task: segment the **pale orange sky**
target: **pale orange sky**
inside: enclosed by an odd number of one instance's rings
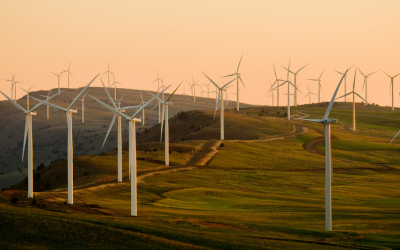
[[[234,73],[241,55],[244,54],[241,66],[242,78],[247,88],[241,90],[241,101],[256,104],[271,104],[271,100],[265,98],[270,82],[275,80],[272,64],[276,65],[279,77],[283,78],[287,76],[281,65],[287,66],[288,60],[292,61],[291,68],[296,70],[305,64],[310,63],[299,75],[298,82],[302,83],[299,103],[308,103],[308,98],[303,99],[307,88],[307,78],[317,78],[323,69],[327,68],[322,78],[324,100],[329,100],[341,77],[333,69],[343,71],[353,63],[366,73],[381,69],[392,75],[400,73],[400,1],[355,0],[351,1],[292,0],[280,1],[134,1],[8,1],[0,0],[0,28],[1,32],[0,53],[0,90],[10,95],[10,84],[2,79],[9,79],[11,72],[18,72],[16,80],[24,82],[20,87],[29,87],[36,84],[33,90],[56,88],[58,78],[51,73],[66,70],[71,60],[71,71],[74,76],[70,81],[72,87],[82,86],[91,80],[95,75],[106,71],[108,62],[118,81],[128,88],[155,90],[155,84],[149,85],[156,78],[158,69],[166,83],[176,85],[183,80],[190,80],[193,73],[195,80],[206,83],[206,78],[201,74],[201,70],[215,80],[224,75]],[[369,78],[368,99],[381,105],[391,104],[389,92],[390,79],[380,71]],[[400,76],[395,81],[395,106],[400,106]],[[361,92],[363,80],[358,73],[356,91]],[[349,74],[347,90],[351,91],[351,86],[354,70]],[[310,88],[317,93],[316,83],[310,82]],[[61,79],[62,87],[66,87],[66,74]],[[25,94],[18,88],[18,98]],[[281,105],[286,103],[282,94]],[[99,80],[92,86],[100,86]],[[317,102],[316,96],[311,100]],[[236,98],[231,94],[230,99]]]

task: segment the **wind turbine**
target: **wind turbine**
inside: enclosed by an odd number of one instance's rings
[[[173,102],[168,102],[180,86],[183,82],[183,80],[169,97],[164,101],[160,99],[157,96],[158,101],[162,103],[162,116],[161,131],[160,142],[162,142],[163,129],[164,123],[164,119],[165,121],[165,165],[168,166],[169,166],[169,127],[168,110],[168,106],[173,104],[171,103]]]
[[[364,76],[364,80],[363,87],[363,89],[365,85],[365,100],[363,100],[367,103],[368,98],[367,97],[367,81],[369,76],[377,72],[377,71],[371,73],[366,75],[357,67],[357,68],[362,75]]]
[[[309,87],[309,83],[308,86],[308,93],[307,94],[303,99],[307,97],[308,95],[309,97],[309,104],[311,104],[311,94],[315,95],[315,93],[311,92]]]
[[[239,79],[240,81],[245,88],[246,88],[246,87],[243,82],[240,75],[242,74],[238,72],[239,70],[240,65],[243,55],[242,53],[242,56],[239,62],[236,73],[235,73],[228,75],[222,77],[226,77],[235,76],[236,74],[237,85],[237,105],[236,109],[238,112],[240,108],[239,101]]]
[[[274,97],[274,92],[273,89],[267,97],[268,99],[268,97],[272,97],[272,106],[274,106],[274,101],[275,95]],[[272,87],[272,83],[270,81],[270,87]]]
[[[287,80],[282,83],[282,84],[277,86],[277,89],[279,86],[283,86],[286,82],[288,87],[288,91],[287,95],[288,97],[287,108],[287,119],[290,120],[290,89],[290,85],[292,85],[293,86],[295,90],[297,90],[301,93],[302,93],[295,85],[291,83],[289,79],[290,67],[290,59],[289,61],[289,65],[287,69]]]
[[[399,74],[400,76],[400,73],[394,76],[393,77],[388,74],[382,70],[381,71],[387,75],[387,76],[391,78],[391,83],[390,87],[391,85],[392,95],[392,111],[394,111],[394,88],[393,84],[394,82],[394,78],[398,76]]]
[[[118,118],[118,125],[117,123],[118,129],[118,134],[117,147],[118,153],[117,151],[118,159],[118,168],[117,166],[118,172],[118,182],[122,182],[122,141],[121,120],[121,116],[114,114],[114,115],[107,133],[103,143],[102,148],[103,148],[109,134],[114,124],[116,119]],[[120,107],[122,99],[124,95],[121,97],[118,103],[115,103],[101,79],[102,84],[110,102],[113,104],[114,108],[118,110],[119,112],[124,113],[126,109],[135,108],[139,108],[142,106],[134,106],[124,107],[122,108]],[[129,162],[129,164],[129,178],[130,180],[130,176],[131,166]]]
[[[360,98],[367,104],[369,103],[357,93],[355,91],[355,87],[356,73],[356,69],[355,72],[353,84],[353,91],[348,93],[345,95],[343,96],[346,96],[352,94],[353,94],[353,131],[356,131],[356,121],[355,104],[355,95],[356,95]],[[344,97],[342,96],[340,97],[336,98],[338,99]]]
[[[143,109],[142,112],[142,124],[144,127],[145,123],[145,109]],[[144,105],[145,103],[145,101],[143,99],[142,92],[140,91],[141,98],[141,102],[140,105]]]
[[[87,93],[81,98],[83,99],[77,99],[82,101],[82,123],[84,123],[84,112],[85,108],[84,107],[84,103],[85,99],[84,99],[86,95],[87,95],[89,91],[85,92]]]
[[[268,91],[268,93],[272,90],[275,85],[277,86],[275,87],[277,90],[277,107],[279,107],[279,86],[280,86],[279,82],[281,81],[285,81],[286,80],[278,79],[274,65],[273,63],[273,66],[276,79],[274,83],[273,83]]]
[[[60,96],[60,83],[59,79],[60,81],[60,77],[62,74],[63,73],[67,71],[62,71],[61,73],[57,74],[53,72],[52,73],[58,77],[58,92]]]
[[[36,116],[36,112],[32,112],[42,105],[42,103],[40,103],[36,105],[31,109],[27,109],[27,110],[23,108],[18,104],[2,92],[0,91],[13,105],[24,112],[26,117],[25,126],[24,140],[22,154],[22,160],[23,162],[25,149],[26,139],[28,136],[28,197],[31,198],[33,197],[33,157],[32,126],[32,116]],[[47,101],[54,97],[58,95],[59,94],[56,94],[51,97],[46,99],[46,101]]]
[[[320,92],[321,90],[322,92],[321,79],[321,78],[326,68],[322,71],[322,72],[319,78],[317,79],[309,79],[307,80],[318,81],[318,102],[321,103]]]
[[[108,64],[108,70],[107,71],[103,73],[103,75],[107,73],[108,75],[108,88],[110,88],[110,72],[113,76],[114,75],[109,69],[109,62]]]
[[[52,91],[51,89],[48,94],[47,95],[47,96],[42,95],[38,94],[41,96],[46,98],[50,98],[49,97]],[[49,119],[49,106],[47,106],[47,119]]]
[[[194,103],[196,100],[195,87],[196,85],[199,86],[201,85],[197,84],[197,81],[195,82],[192,74],[192,79],[193,83],[186,82],[190,85],[191,85],[190,90],[191,88],[194,99]]]
[[[304,68],[309,64],[307,64],[305,65],[295,72],[291,71],[288,69],[282,66],[285,69],[294,75],[294,85],[295,89],[294,96],[294,106],[296,107],[298,106],[297,97],[297,81],[296,81],[298,73]]]
[[[332,171],[331,148],[331,124],[335,124],[339,121],[336,119],[328,119],[328,117],[341,84],[347,73],[349,69],[348,68],[343,75],[334,93],[324,116],[322,119],[300,119],[303,120],[320,123],[324,124],[325,142],[325,231],[332,231],[332,219],[331,198],[331,187],[332,175],[333,169]]]
[[[223,85],[224,86],[220,87],[213,81],[203,72],[202,72],[210,81],[211,82],[215,85],[219,92],[218,93],[218,98],[216,101],[216,105],[215,114],[218,108],[220,105],[221,111],[221,122],[220,120],[221,128],[221,140],[224,140],[224,111],[223,94],[224,88],[228,86],[229,84],[235,80],[236,80],[236,78]],[[214,114],[214,119],[215,121],[215,116]],[[219,101],[219,105],[218,102],[218,100]],[[220,99],[220,102],[219,100]]]
[[[157,94],[142,106],[131,116],[129,116],[119,111],[116,107],[114,102],[112,102],[114,107],[112,107],[99,100],[91,95],[90,95],[93,99],[112,112],[118,116],[123,117],[127,119],[129,124],[129,159],[130,165],[132,169],[130,173],[131,177],[131,216],[137,216],[137,184],[136,179],[137,181],[137,170],[136,165],[137,167],[136,156],[136,127],[135,123],[141,120],[134,117],[137,115],[156,98],[164,92],[168,87],[163,90]],[[112,100],[108,94],[109,98]]]
[[[209,93],[210,93],[209,89],[209,85],[212,83],[210,82],[207,84],[203,84],[201,85],[207,86],[207,98],[209,98]]]
[[[160,80],[163,85],[163,80],[159,78],[159,71],[157,71],[157,79],[152,82],[153,83],[157,82],[158,83],[157,87],[158,85],[157,90],[158,93],[160,89],[160,84],[159,86],[160,82]]]
[[[78,99],[98,76],[99,74],[97,76],[90,81],[75,98],[72,102],[68,107],[69,108],[64,108],[48,102],[49,101],[43,101],[39,99],[32,97],[31,98],[36,100],[46,105],[58,110],[62,111],[66,113],[68,129],[68,204],[73,204],[73,149],[72,118],[72,114],[76,114],[78,110],[74,109],[76,110],[71,109],[71,108]]]
[[[73,78],[72,72],[71,74],[70,69],[71,61],[68,67],[68,70],[64,71],[67,72],[68,78],[68,90],[69,88],[69,76],[71,75]]]
[[[120,83],[116,81],[115,82],[114,73],[113,76],[113,85],[112,83],[111,88],[114,84],[115,94],[114,100],[116,103],[117,98],[116,97],[116,88],[117,84],[123,85],[121,84],[123,83]]]
[[[27,96],[26,94],[27,98],[27,109],[25,110],[29,110],[29,92],[35,85],[32,86],[32,87],[27,90],[24,89],[20,87],[21,89],[27,93]]]
[[[347,77],[345,75],[344,82],[344,97],[343,95],[344,99],[344,102],[346,102],[346,97],[345,96],[347,93],[347,80],[346,82]],[[342,75],[345,74],[336,70],[333,70],[336,72]]]
[[[11,72],[11,79],[5,79],[3,80],[11,82],[11,97],[12,101],[14,99],[13,94],[14,90],[13,92],[14,88],[13,90],[14,86],[14,82],[15,82],[14,78],[17,73],[14,74],[14,76]]]

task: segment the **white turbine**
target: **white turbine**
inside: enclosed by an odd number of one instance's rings
[[[76,108],[75,110],[71,109],[71,108],[78,99],[98,76],[98,75],[90,81],[85,88],[84,87],[80,93],[79,93],[68,107],[69,108],[64,108],[48,102],[32,97],[31,98],[36,100],[55,109],[62,111],[66,113],[68,129],[68,204],[73,204],[73,147],[72,114],[77,114],[77,112]]]
[[[69,88],[69,76],[71,75],[73,78],[72,72],[71,74],[70,69],[71,61],[70,63],[67,70],[64,72],[67,72],[68,78],[68,90]]]
[[[347,93],[347,83],[346,78],[347,78],[345,75],[344,82],[344,97],[343,95],[344,99],[344,102],[346,102],[346,97],[345,96]],[[343,75],[343,73],[336,70],[333,70],[336,72],[342,75]]]
[[[36,105],[31,109],[27,109],[27,110],[23,108],[18,104],[2,92],[0,91],[13,105],[25,113],[26,118],[25,125],[24,139],[23,143],[22,156],[22,162],[24,158],[25,147],[27,136],[28,138],[28,197],[31,198],[33,197],[33,149],[32,124],[32,116],[36,116],[36,112],[32,112],[42,105],[42,103],[40,103]],[[51,97],[46,99],[46,101],[47,101],[53,98],[59,94],[56,94]]]
[[[346,96],[352,94],[353,94],[353,131],[356,131],[356,121],[355,104],[355,95],[356,95],[360,98],[367,104],[369,103],[357,93],[355,91],[355,87],[356,73],[356,69],[355,72],[353,84],[353,91],[348,93],[345,95],[343,96]],[[338,99],[344,97],[342,96],[337,98],[335,99]]]
[[[85,112],[84,103],[85,99],[84,99],[87,94],[89,91],[85,92],[87,93],[81,98],[83,99],[77,99],[82,101],[82,123],[84,123],[84,110]]]
[[[362,72],[359,68],[357,68],[362,75],[364,76],[364,80],[363,87],[363,89],[365,85],[365,102],[367,103],[368,100],[367,95],[367,81],[369,76],[377,72],[377,71],[371,73],[366,75],[363,73]]]
[[[162,142],[163,129],[164,123],[164,119],[165,121],[165,165],[168,166],[169,166],[169,122],[168,117],[169,119],[168,112],[168,106],[173,104],[171,103],[173,102],[168,102],[175,93],[182,83],[184,81],[182,81],[169,97],[164,101],[160,99],[157,96],[158,101],[162,104],[162,116],[161,131],[160,142]]]
[[[394,111],[394,88],[393,84],[394,82],[394,78],[398,76],[399,74],[400,76],[400,73],[394,76],[393,77],[388,74],[382,70],[380,70],[384,73],[389,77],[391,78],[391,85],[390,85],[392,93],[392,111]]]
[[[45,99],[49,98],[50,95],[52,91],[51,89],[48,94],[47,95],[47,96],[42,95],[38,94],[41,96],[47,98]],[[49,119],[49,106],[47,106],[47,119]]]
[[[302,93],[295,85],[291,83],[289,79],[290,67],[290,59],[289,61],[289,65],[287,69],[287,80],[285,81],[281,84],[276,87],[277,89],[279,86],[283,86],[286,82],[288,87],[287,100],[287,118],[289,121],[291,116],[290,113],[290,85],[292,85],[293,86],[295,90],[297,90],[301,93]]]
[[[194,102],[196,101],[196,97],[195,88],[196,85],[199,86],[201,85],[197,84],[197,81],[195,82],[192,74],[192,81],[193,83],[186,82],[190,85],[191,85],[190,89],[192,90],[192,94],[194,98]]]
[[[339,83],[334,93],[324,116],[322,119],[300,119],[303,120],[320,123],[324,124],[325,140],[325,231],[332,231],[332,220],[331,197],[331,188],[332,176],[333,168],[332,170],[331,149],[331,124],[335,124],[339,121],[335,119],[328,119],[328,117],[341,84],[343,80],[349,69],[347,69]]]
[[[272,97],[272,106],[274,106],[274,101],[275,95],[274,97],[274,92],[273,89],[267,97],[268,99],[268,97]],[[272,87],[272,83],[270,81],[270,89]]]
[[[278,82],[282,81],[286,81],[285,80],[279,79],[277,76],[276,71],[274,65],[273,63],[273,65],[275,77],[276,78],[274,83],[273,83],[268,91],[268,93],[273,89],[276,84],[276,87],[275,87],[277,90],[277,107],[279,107],[279,89],[280,83]]]
[[[52,73],[58,77],[58,92],[60,96],[60,77],[62,74],[63,73],[67,71],[62,71],[61,73],[57,74],[53,72]]]
[[[322,93],[321,78],[322,76],[325,70],[326,69],[324,69],[321,74],[319,78],[317,79],[309,79],[307,80],[318,81],[318,103],[321,103],[321,99],[320,90]]]
[[[27,96],[26,94],[27,98],[27,109],[25,110],[29,110],[29,92],[35,85],[32,86],[32,87],[27,90],[24,89],[20,87],[21,89],[27,93]]]
[[[240,110],[239,97],[239,79],[240,81],[245,88],[246,88],[246,87],[243,82],[241,78],[241,73],[237,72],[239,71],[240,64],[243,56],[243,53],[242,55],[238,65],[237,70],[235,73],[228,75],[222,77],[226,77],[235,76],[236,74],[237,85],[237,103],[236,110],[238,111]]]
[[[11,94],[11,99],[15,101],[16,101],[16,99],[14,100],[13,94],[14,92],[14,82],[15,82],[14,78],[17,73],[17,72],[13,75],[11,72],[11,79],[5,79],[3,80],[11,82],[11,90],[10,88]]]
[[[132,116],[128,116],[117,109],[114,102],[113,103],[114,108],[108,105],[89,94],[93,99],[112,112],[117,115],[123,117],[127,119],[129,123],[129,159],[130,165],[132,169],[130,174],[131,176],[131,216],[137,216],[137,173],[136,150],[136,127],[135,123],[140,121],[140,119],[134,118],[138,114],[157,97],[163,93],[167,88],[165,89],[152,98],[144,105],[139,108]],[[112,101],[112,97],[111,100]]]
[[[109,69],[109,62],[108,64],[108,70],[107,71],[103,73],[103,75],[107,73],[108,75],[108,88],[110,88],[110,72],[113,76],[114,75],[113,72],[112,73]]]
[[[298,70],[295,72],[291,71],[288,69],[282,66],[285,69],[294,75],[294,85],[295,89],[294,94],[294,106],[296,107],[298,106],[297,95],[297,79],[296,81],[298,73],[309,64],[306,64],[306,65],[302,67]]]
[[[202,72],[208,79],[209,80],[215,85],[218,90],[218,97],[216,100],[216,106],[214,118],[215,121],[215,118],[216,112],[219,106],[221,109],[221,119],[220,123],[221,127],[221,140],[224,140],[224,111],[223,94],[224,88],[228,86],[229,84],[235,80],[236,80],[236,78],[223,85],[224,86],[220,87],[213,81],[203,72]]]
[[[117,100],[116,96],[116,92],[117,84],[123,85],[122,84],[122,83],[115,81],[115,78],[113,73],[113,85],[112,83],[111,87],[114,86],[115,93],[114,98],[115,103]]]
[[[142,112],[142,124],[144,127],[145,123],[145,109],[143,109]],[[144,105],[145,103],[145,101],[143,99],[142,92],[140,91],[141,98],[141,102],[140,105]]]
[[[305,99],[308,95],[309,99],[309,104],[311,104],[311,94],[316,95],[316,94],[310,91],[309,84],[308,85],[308,91],[307,95],[302,99]]]

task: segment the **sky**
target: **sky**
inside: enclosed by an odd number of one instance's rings
[[[281,66],[286,66],[291,59],[291,69],[296,70],[309,63],[299,74],[297,80],[300,85],[299,103],[308,103],[308,98],[304,98],[308,83],[312,92],[317,93],[317,84],[306,79],[317,78],[326,67],[322,79],[322,100],[329,101],[341,77],[335,70],[344,71],[354,64],[347,79],[347,90],[351,91],[355,66],[366,74],[378,71],[368,79],[368,102],[383,105],[391,105],[390,80],[380,69],[391,75],[400,74],[400,0],[339,0],[333,1],[311,0],[273,0],[186,1],[182,0],[160,1],[74,1],[10,1],[0,0],[0,30],[2,34],[0,44],[0,90],[10,95],[10,83],[2,79],[10,79],[12,73],[17,73],[16,80],[23,82],[19,87],[28,88],[35,84],[32,90],[48,90],[57,86],[57,78],[52,72],[58,73],[67,69],[70,62],[73,76],[70,80],[70,86],[75,88],[85,85],[96,75],[105,72],[109,63],[117,81],[125,88],[156,90],[156,84],[151,84],[157,77],[157,71],[163,77],[166,84],[176,86],[182,81],[191,81],[192,77],[200,83],[208,83],[201,70],[217,82],[224,76],[235,72],[241,56],[243,57],[239,70],[245,86],[240,88],[240,101],[253,104],[271,105],[271,99],[266,97],[269,86],[275,79],[273,68],[274,63],[279,78],[286,79],[286,72]],[[394,82],[395,106],[400,107],[400,75]],[[357,72],[356,91],[364,98],[363,77]],[[287,88],[281,90],[281,105],[287,105]],[[67,79],[65,73],[61,78],[61,87],[67,87]],[[229,88],[229,99],[235,99],[235,88]],[[17,89],[17,98],[24,96],[23,90]],[[101,86],[100,81],[95,81],[91,86]],[[103,79],[107,85],[107,75],[102,75]],[[312,102],[317,102],[317,96],[312,96]],[[345,94],[342,86],[339,94]]]

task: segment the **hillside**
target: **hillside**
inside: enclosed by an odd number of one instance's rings
[[[130,217],[130,182],[128,178],[127,151],[124,151],[124,178],[122,183],[116,183],[117,153],[112,150],[100,155],[88,155],[75,157],[74,176],[74,205],[66,205],[66,162],[62,159],[34,173],[41,176],[35,182],[35,203],[26,197],[26,186],[23,182],[16,185],[12,189],[0,192],[0,240],[6,248],[38,247],[45,241],[47,248],[77,247],[90,248],[108,247],[129,248],[128,243],[144,248],[259,249],[400,249],[399,201],[400,191],[394,187],[400,182],[400,138],[391,144],[387,143],[397,131],[396,124],[400,119],[399,111],[392,112],[386,107],[356,105],[359,116],[356,132],[351,131],[351,104],[336,103],[329,117],[339,119],[339,123],[332,126],[333,181],[332,190],[333,232],[324,231],[325,174],[324,139],[321,125],[293,118],[320,118],[324,113],[327,103],[301,106],[292,109],[293,116],[291,121],[286,121],[283,108],[267,107],[249,108],[236,112],[227,111],[226,134],[231,133],[232,140],[225,140],[222,144],[211,130],[217,130],[219,123],[207,125],[213,119],[211,111],[193,111],[181,113],[170,118],[172,144],[171,167],[164,166],[163,143],[159,143],[159,125],[142,132],[138,146],[138,217]],[[121,235],[129,236],[126,241],[121,242]],[[202,128],[196,131],[191,128],[192,124]],[[34,230],[22,225],[36,225]],[[209,139],[199,138],[208,135]],[[50,241],[44,239],[58,239]]]
[[[25,121],[25,115],[7,100],[0,103],[0,188],[7,188],[26,177],[27,153],[23,162],[21,160]],[[80,156],[89,154],[96,155],[104,151],[108,151],[116,146],[116,139],[117,129],[115,125],[103,149],[102,147],[103,141],[113,116],[110,112],[93,100],[87,95],[85,99],[85,122],[82,124],[82,106],[81,101],[77,101],[72,108],[78,110],[78,114],[73,114],[74,156]],[[47,112],[47,107],[43,105],[37,110],[37,116],[33,116],[33,135],[34,167],[42,164],[47,165],[52,161],[64,159],[67,155],[67,125],[64,113],[50,108],[50,119],[46,120]],[[213,110],[215,106],[215,99],[197,97],[194,103],[192,97],[177,94],[170,100],[174,102],[168,110],[171,117],[182,111],[197,110]],[[137,105],[141,102],[140,91],[128,89],[118,89],[118,100],[124,94],[121,106],[127,106]],[[67,107],[82,89],[63,89],[62,95],[54,97],[51,102],[62,107]],[[138,124],[136,131],[140,132],[158,123],[158,107],[153,108],[157,102],[153,102],[145,112],[146,121],[145,126]],[[102,87],[90,87],[88,93],[107,103],[108,99]],[[128,122],[122,122],[123,141],[128,140]],[[43,98],[37,95],[47,95],[48,91],[31,91],[30,96]],[[26,109],[26,95],[16,102]],[[152,96],[142,90],[144,101],[149,100]],[[34,99],[29,101],[31,109],[37,103]],[[235,103],[230,101],[226,108],[233,108]],[[113,97],[114,89],[109,91]],[[243,108],[251,105],[241,104]],[[133,110],[126,113],[133,114]],[[166,98],[170,95],[165,93]]]

